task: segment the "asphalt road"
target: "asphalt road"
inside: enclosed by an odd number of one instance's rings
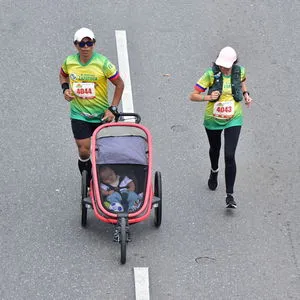
[[[133,267],[149,267],[150,299],[300,299],[300,248],[299,195],[300,191],[298,75],[299,59],[299,1],[222,1],[175,3],[168,1],[1,1],[1,112],[0,141],[1,159],[0,182],[1,208],[1,299],[134,299]],[[154,160],[154,171],[161,171],[163,178],[163,223],[158,231],[153,225],[153,217],[132,227],[133,241],[128,245],[126,266],[119,263],[119,246],[112,242],[112,226],[99,222],[90,211],[86,230],[80,227],[80,180],[77,168],[77,153],[73,140],[68,117],[68,106],[63,99],[58,81],[58,71],[65,57],[74,52],[72,41],[74,31],[83,26],[90,27],[97,36],[97,49],[117,64],[115,30],[126,30],[127,36],[133,98],[135,111],[141,114],[143,123],[153,134]],[[245,121],[237,151],[238,170],[235,191],[239,209],[232,211],[225,210],[224,163],[222,158],[219,188],[213,193],[206,188],[209,168],[207,139],[202,124],[204,105],[190,102],[187,97],[201,74],[217,56],[219,50],[226,45],[234,46],[240,55],[240,64],[246,66],[248,88],[255,102],[250,109],[245,108]]]

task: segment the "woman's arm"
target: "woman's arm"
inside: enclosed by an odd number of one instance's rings
[[[251,99],[250,94],[247,90],[247,87],[245,81],[245,79],[242,83],[242,90],[245,102],[245,104],[249,107],[252,101],[252,97]]]
[[[209,95],[205,95],[203,94],[199,91],[195,89],[194,90],[190,95],[190,100],[195,102],[210,101],[218,99],[220,92],[219,91],[215,91],[213,92]]]

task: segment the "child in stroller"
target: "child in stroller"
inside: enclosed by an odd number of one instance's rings
[[[121,176],[117,175],[115,171],[111,168],[107,166],[102,166],[99,171],[100,183],[100,187],[102,195],[105,200],[104,205],[107,209],[118,212],[123,212],[128,210],[128,212],[132,212],[138,209],[141,202],[141,195],[139,196],[135,191],[135,184],[133,180],[127,176]]]
[[[130,113],[120,113],[115,123],[103,124],[95,129],[91,141],[92,178],[90,181],[90,188],[88,193],[87,177],[88,175],[86,171],[83,172],[81,189],[82,193],[81,210],[82,208],[81,223],[85,228],[87,221],[87,209],[92,208],[97,218],[106,223],[114,224],[115,228],[113,240],[119,242],[121,247],[121,262],[123,265],[126,261],[126,249],[127,243],[131,240],[129,228],[130,225],[144,221],[150,216],[153,207],[154,213],[154,223],[157,228],[161,225],[162,213],[162,192],[161,173],[156,171],[152,183],[152,139],[150,131],[144,126],[139,124],[141,119],[138,114]],[[126,117],[132,117],[136,118],[136,122],[118,122],[119,116]],[[112,210],[113,206],[113,202],[124,211]],[[103,170],[109,174],[100,174]]]

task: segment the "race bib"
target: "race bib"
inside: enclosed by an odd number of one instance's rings
[[[229,100],[231,101],[227,101],[221,102],[219,101],[215,102],[213,110],[213,114],[214,118],[219,119],[229,119],[233,117],[234,113],[234,100]]]
[[[95,98],[95,85],[94,83],[86,82],[76,82],[78,83],[73,83],[73,91],[75,95],[81,98],[86,99],[91,99]]]

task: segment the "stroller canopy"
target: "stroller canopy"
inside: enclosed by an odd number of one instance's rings
[[[102,129],[97,132],[96,139],[96,164],[133,164],[148,165],[148,150],[147,135],[141,128],[129,126],[112,126],[110,127],[106,127]]]

